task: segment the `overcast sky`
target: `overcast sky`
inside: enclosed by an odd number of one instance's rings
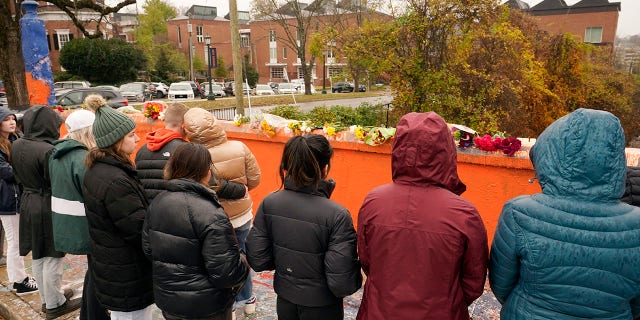
[[[622,4],[617,31],[617,35],[621,37],[632,35],[640,34],[640,0],[618,0]],[[228,0],[166,0],[178,8],[187,8],[194,4],[218,7],[218,16],[225,16],[228,12]],[[250,9],[250,0],[237,0],[238,6],[238,10],[249,11]],[[522,0],[533,6],[542,1],[543,0]],[[580,1],[578,0],[565,0],[569,6]],[[139,1],[140,5],[145,1]],[[609,2],[616,2],[613,0],[609,0]]]

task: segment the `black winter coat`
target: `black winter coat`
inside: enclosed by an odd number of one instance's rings
[[[33,106],[26,111],[23,117],[24,136],[12,143],[11,155],[14,174],[17,181],[22,185],[23,189],[20,206],[19,241],[20,256],[25,256],[31,251],[33,259],[40,259],[44,257],[63,257],[64,253],[55,250],[53,236],[53,229],[51,209],[51,192],[48,165],[48,161],[53,149],[53,142],[59,138],[59,128],[63,120],[57,112],[46,106]]]
[[[13,168],[6,153],[0,150],[0,215],[14,215],[19,212],[19,208],[21,193],[20,187],[15,179]],[[12,142],[18,137],[14,135],[10,135],[8,139]]]
[[[136,177],[136,172],[132,166],[119,162],[109,155],[99,160],[86,172],[82,189],[89,228],[91,250],[92,254],[89,260],[90,267],[95,283],[96,295],[101,304],[109,310],[128,312],[142,309],[153,303],[151,264],[144,254],[142,248],[142,230],[145,213],[148,203],[142,186]]]
[[[143,247],[146,255],[152,260],[154,280],[154,293],[156,305],[162,310],[175,317],[186,319],[195,318],[203,319],[224,311],[232,306],[237,292],[244,283],[249,271],[248,266],[241,256],[233,228],[228,218],[218,202],[214,193],[199,183],[189,179],[168,180],[168,191],[157,196],[148,208],[144,226],[143,239]]]
[[[275,269],[274,288],[278,295],[291,302],[302,306],[319,307],[337,303],[360,288],[362,283],[362,278],[356,248],[356,233],[349,212],[342,206],[328,199],[334,187],[333,182],[322,181],[319,191],[308,188],[298,188],[286,178],[283,190],[272,193],[261,202],[247,240],[247,257],[252,268],[256,271],[271,270]]]
[[[175,149],[186,141],[179,139],[173,139],[157,151],[150,151],[146,145],[142,146],[137,153],[135,161],[139,179],[142,183],[148,198],[150,202],[160,193],[168,189],[168,181],[163,179],[164,168],[170,156],[174,153]],[[243,184],[229,181],[224,179],[216,178],[221,185],[216,192],[217,196],[224,199],[239,199],[244,197],[246,193],[246,189]],[[213,181],[210,183],[213,185]]]
[[[626,185],[625,192],[621,200],[622,201],[635,206],[640,206],[640,167],[635,167],[629,166],[628,168],[627,166]]]

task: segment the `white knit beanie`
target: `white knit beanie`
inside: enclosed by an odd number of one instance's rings
[[[66,127],[69,133],[91,126],[94,122],[95,118],[95,114],[87,110],[81,109],[75,111],[68,116],[65,122]]]

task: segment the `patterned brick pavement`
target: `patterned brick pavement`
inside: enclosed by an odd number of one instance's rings
[[[10,291],[5,267],[0,267],[0,315],[6,316],[10,320],[44,319],[44,314],[40,312],[41,304],[38,294],[32,294],[19,297]],[[238,311],[238,319],[253,320],[272,320],[277,319],[275,302],[276,296],[273,290],[273,274],[269,272],[263,272],[254,275],[254,292],[257,298],[257,304],[256,313],[246,317]],[[64,263],[63,287],[70,287],[77,291],[76,297],[81,296],[82,284],[86,268],[86,260],[85,256],[66,255]],[[469,308],[472,319],[499,319],[500,306],[486,285],[484,294]],[[355,319],[362,295],[362,289],[346,298],[344,302],[345,310],[345,320]],[[65,320],[78,318],[79,310],[59,319]],[[157,307],[154,312],[154,319],[163,319]],[[30,267],[31,263],[30,257],[26,257],[27,272],[31,274]]]

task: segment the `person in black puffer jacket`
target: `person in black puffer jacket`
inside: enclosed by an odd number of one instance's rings
[[[211,177],[211,157],[208,150],[202,144],[184,143],[177,148],[165,167],[165,177],[168,181],[167,192],[160,193],[149,206],[143,230],[143,248],[146,255],[152,260],[154,279],[154,293],[156,304],[162,311],[165,319],[231,319],[232,306],[238,291],[244,283],[249,271],[245,258],[240,252],[231,223],[208,184]]]
[[[620,200],[631,205],[640,206],[640,167],[634,166],[627,166],[625,193]]]
[[[362,279],[359,262],[356,251],[356,235],[350,214],[347,209],[329,199],[335,185],[334,180],[326,180],[333,151],[326,137],[316,134],[292,137],[285,145],[280,168],[280,174],[285,189],[269,194],[260,204],[247,240],[247,257],[254,271],[275,270],[274,287],[277,296],[277,311],[279,319],[321,319],[325,320],[344,319],[343,298],[355,292],[361,287]]]
[[[88,260],[95,287],[96,298],[105,308],[111,311],[111,319],[133,319],[150,320],[152,315],[153,291],[152,285],[151,264],[144,254],[142,248],[142,229],[148,201],[143,188],[136,176],[136,172],[129,157],[134,151],[139,138],[135,132],[135,124],[131,118],[111,108],[104,102],[88,105],[96,113],[92,129],[97,147],[90,150],[86,160],[87,170],[85,174],[82,190],[89,229],[91,255]]]

